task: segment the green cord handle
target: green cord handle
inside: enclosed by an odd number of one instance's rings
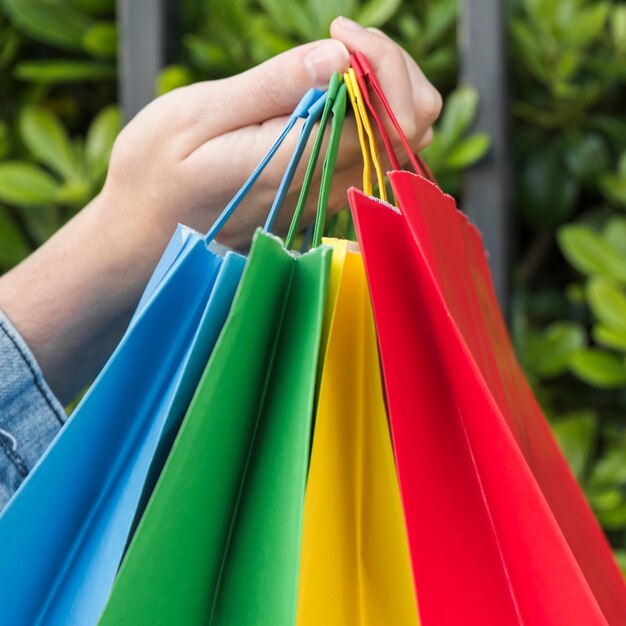
[[[342,84],[343,80],[340,74],[334,73],[330,79],[325,106],[321,116],[320,123],[312,151],[303,181],[299,197],[285,242],[285,248],[291,249],[297,234],[308,196],[314,172],[318,159],[329,115],[333,109],[334,102],[338,94],[340,87],[346,88]]]
[[[346,85],[342,84],[339,89],[332,107],[333,119],[332,119],[329,143],[323,165],[317,213],[312,243],[312,247],[316,247],[320,245],[324,232],[332,179],[335,167],[342,130],[345,118],[346,109],[347,93]]]

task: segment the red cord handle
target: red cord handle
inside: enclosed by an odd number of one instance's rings
[[[356,52],[351,55],[351,64],[354,70],[365,102],[380,131],[393,168],[397,170],[401,169],[390,139],[382,121],[370,98],[368,85],[370,85],[373,91],[381,102],[399,137],[408,155],[412,165],[416,173],[434,182],[434,178],[424,160],[413,152],[405,135],[393,112],[391,107],[366,57],[360,52]]]

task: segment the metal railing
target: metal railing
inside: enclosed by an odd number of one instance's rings
[[[508,137],[508,113],[504,10],[502,0],[459,0],[461,4],[459,40],[461,65],[461,83],[472,85],[478,91],[480,103],[475,129],[488,133],[491,139],[491,149],[488,156],[465,173],[463,182],[462,207],[483,234],[498,297],[505,312],[508,308],[511,260],[511,226],[510,163]],[[119,85],[121,103],[127,121],[154,97],[154,87],[159,71],[166,62],[168,35],[166,27],[176,22],[174,15],[179,3],[175,0],[118,0],[118,18],[120,26]]]

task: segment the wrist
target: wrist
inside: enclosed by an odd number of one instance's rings
[[[96,253],[102,262],[102,271],[109,275],[121,305],[134,309],[140,296],[172,234],[174,228],[163,224],[157,211],[148,213],[149,219],[145,216],[147,212],[134,205],[133,201],[124,200],[118,192],[105,188],[84,210],[88,222],[87,229],[98,239]]]
[[[155,245],[151,251],[144,240],[134,240],[140,230],[118,217],[105,196],[98,196],[47,242],[21,264],[0,279],[0,305],[34,353],[50,385],[63,401],[69,400],[98,370],[106,359],[125,327],[156,262],[148,257],[160,254]]]

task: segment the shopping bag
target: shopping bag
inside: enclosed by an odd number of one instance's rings
[[[310,425],[317,355],[330,252],[321,247],[299,258],[285,251],[277,238],[258,232],[233,307],[149,504],[132,541],[100,624],[291,624],[294,616],[302,504],[308,456]]]
[[[407,542],[383,393],[374,325],[363,263],[357,244],[345,240],[323,239],[333,250],[324,319],[319,374],[319,390],[312,449],[305,501],[297,626],[324,624],[380,625],[387,624],[417,625],[418,621]],[[381,194],[385,194],[384,180],[373,134],[354,73],[351,69],[343,75],[354,113],[363,157],[363,185],[367,193],[372,193],[370,159],[374,164]]]
[[[330,328],[323,365],[305,502],[297,626],[337,625],[378,626],[389,624],[416,625],[418,620],[406,534],[384,400],[374,325],[362,258],[356,244],[343,240],[324,239],[325,243],[333,248],[329,289],[336,297],[326,302],[325,322]]]
[[[175,263],[180,257],[185,255],[194,244],[200,237],[199,233],[186,226],[179,224],[167,245],[144,290],[131,320],[129,327],[133,326],[142,311],[143,311],[155,290],[164,278],[168,275]]]
[[[134,443],[149,430],[148,422],[172,376],[184,357],[219,269],[219,261],[203,245],[196,247],[171,274],[171,278],[153,293],[151,304],[145,308],[67,424],[10,502],[0,518],[0,534],[6,539],[0,546],[0,581],[3,591],[3,612],[8,624],[56,623],[46,607],[55,605],[53,599],[67,588],[67,570],[77,565],[75,557],[83,542],[85,529],[88,525],[94,538],[104,530],[90,521],[107,502],[107,497],[127,468],[125,462],[132,457]],[[101,580],[86,581],[94,591],[100,591]],[[72,614],[63,614],[70,623]]]
[[[302,513],[317,359],[330,250],[320,246],[300,257],[282,247],[279,240],[258,232],[233,308],[186,417],[175,444],[121,568],[99,624],[290,624],[294,622]],[[330,83],[312,156],[316,161],[327,119],[337,96],[341,91],[337,74]],[[310,184],[312,169],[310,162],[293,221],[299,219]],[[331,133],[329,153],[336,155],[339,127],[335,125]],[[332,172],[326,158],[322,189]]]
[[[496,300],[479,234],[454,207],[454,201],[422,176],[397,171],[389,174],[401,211],[350,190],[350,200],[366,262],[382,356],[398,471],[402,490],[421,617],[424,624],[456,623],[473,624],[621,624],[626,622],[625,586],[607,543],[561,453],[516,360]]]
[[[589,624],[626,624],[626,587],[606,539],[565,460],[517,360],[498,306],[481,238],[477,230],[456,209],[453,200],[424,178],[405,172],[389,174],[396,197],[406,219],[424,267],[428,308],[449,384],[455,398],[516,603],[523,623],[532,624],[580,623]]]
[[[7,594],[2,609],[10,624],[57,623],[84,625],[95,623],[105,603],[136,516],[158,472],[228,312],[245,260],[231,252],[224,258],[209,251],[210,238],[180,227],[175,233],[145,292],[144,296],[123,340],[67,424],[0,517],[0,533],[7,539],[0,548],[0,583]],[[294,112],[281,136],[224,213],[231,214],[298,119],[320,110],[324,94],[313,89]],[[281,185],[288,185],[293,172],[287,172]],[[307,119],[302,132],[309,132],[313,125]]]

